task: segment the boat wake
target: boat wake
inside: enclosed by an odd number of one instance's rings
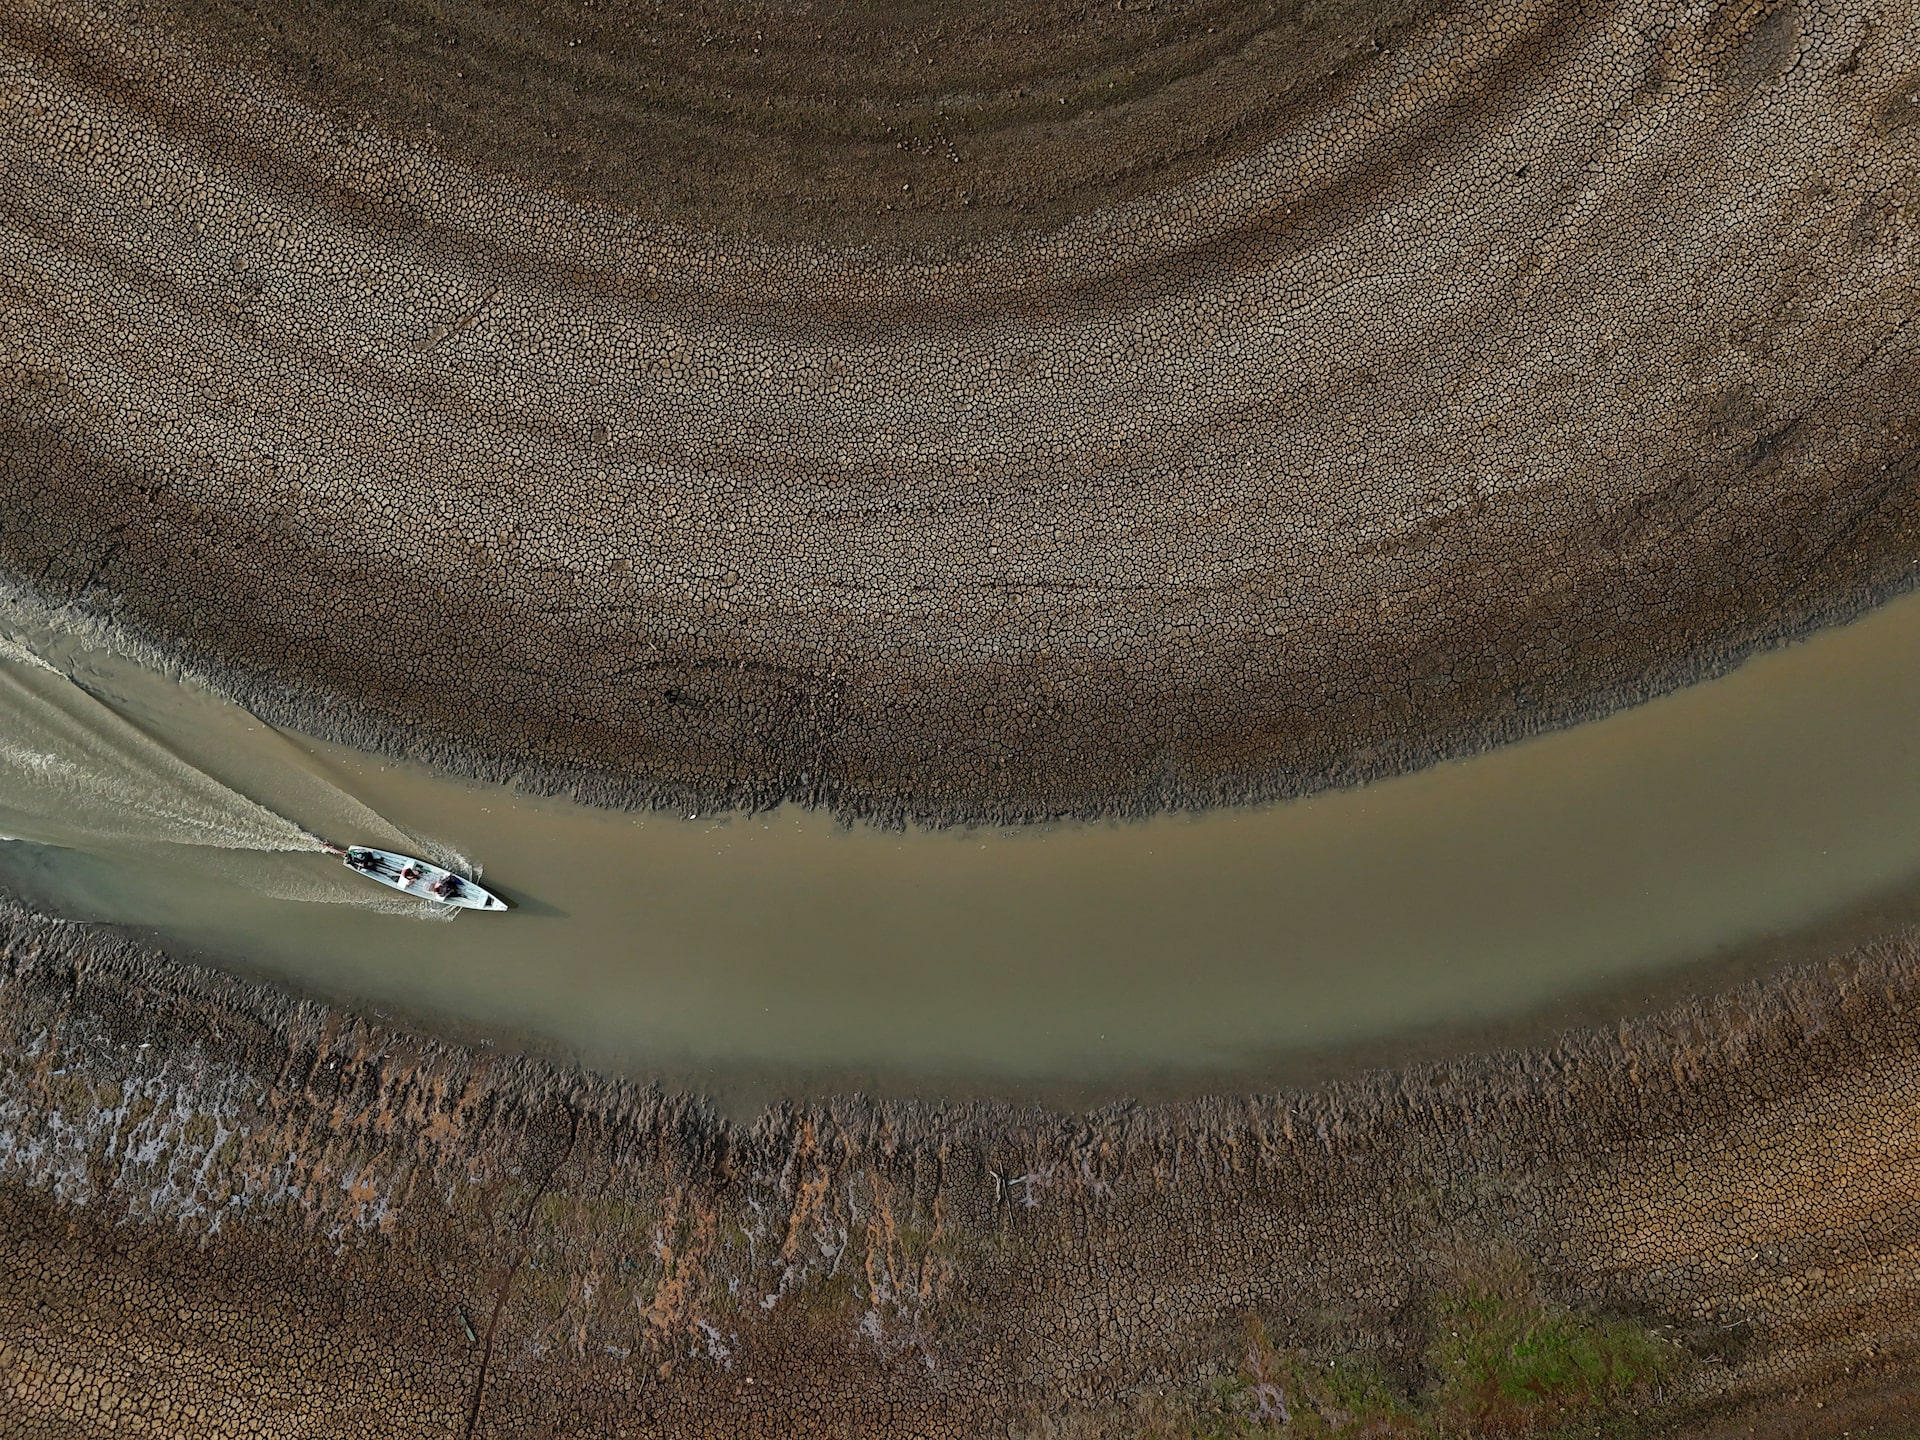
[[[163,843],[258,851],[316,851],[320,841],[302,827],[195,768],[22,647],[0,641],[0,836],[65,847]]]
[[[0,612],[0,839],[109,858],[118,855],[151,871],[277,899],[334,904],[422,919],[451,920],[458,911],[371,885],[324,855],[323,834],[406,849],[468,875],[478,872],[455,848],[398,828],[315,769],[292,743],[233,704],[195,688],[185,709],[181,679],[157,675],[100,648],[93,636],[79,649],[39,624],[8,625]],[[307,818],[306,826],[242,791],[242,785]]]

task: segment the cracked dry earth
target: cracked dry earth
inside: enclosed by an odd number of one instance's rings
[[[0,9],[0,572],[217,678],[266,715],[367,746],[614,802],[819,803],[879,819],[1018,820],[1279,795],[1426,762],[1652,693],[1903,587],[1920,553],[1920,11],[1912,4],[1048,4],[543,7],[528,0],[16,0]],[[1824,1433],[1910,1407],[1916,1307],[1914,940],[1604,1036],[1308,1093],[1094,1113],[824,1102],[733,1126],[689,1102],[387,1031],[8,910],[0,988],[0,1431],[10,1436],[1136,1435],[1148,1403],[1228,1376],[1244,1313],[1301,1353],[1358,1351],[1415,1386],[1421,1307],[1479,1252],[1517,1248],[1553,1300],[1655,1326],[1690,1362],[1652,1425]]]
[[[1773,1435],[1831,1417],[1915,1417],[1910,1375],[1920,1352],[1920,1071],[1920,937],[1909,934],[1720,1000],[1555,1045],[1298,1093],[1060,1115],[1037,1109],[844,1100],[786,1107],[736,1125],[684,1101],[528,1061],[462,1051],[190,969],[83,926],[57,926],[10,911],[0,999],[0,1405],[8,1436],[709,1436],[1140,1436],[1153,1405],[1233,1374],[1244,1313],[1310,1355],[1365,1355],[1419,1386],[1419,1333],[1431,1297],[1476,1256],[1518,1248],[1561,1302],[1650,1324],[1688,1363],[1637,1433],[1682,1433],[1759,1416]]]
[[[793,795],[879,818],[1016,819],[1282,794],[1417,763],[1645,695],[1901,586],[1916,558],[1920,15],[1911,4],[1297,6],[687,9],[378,4],[19,0],[0,15],[0,568],[121,622],[281,718],[361,743],[618,800],[766,803]]]

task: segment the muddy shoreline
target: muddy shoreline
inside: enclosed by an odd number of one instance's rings
[[[402,1032],[430,1035],[460,1050],[522,1059],[562,1072],[582,1072],[700,1097],[716,1116],[732,1124],[750,1123],[763,1109],[854,1094],[889,1103],[970,1105],[984,1102],[1076,1114],[1114,1104],[1176,1105],[1215,1096],[1312,1089],[1473,1055],[1523,1052],[1551,1044],[1563,1032],[1605,1029],[1620,1018],[1662,1013],[1703,997],[1774,982],[1785,971],[1840,962],[1879,937],[1920,928],[1920,879],[1910,878],[1793,929],[1711,951],[1669,968],[1575,988],[1548,1003],[1495,1018],[1398,1028],[1369,1038],[1249,1054],[1235,1065],[1134,1065],[1115,1073],[1077,1079],[1070,1074],[1014,1075],[979,1067],[905,1072],[882,1065],[836,1067],[733,1059],[620,1065],[581,1052],[537,1030],[458,1017],[427,1006],[413,1007],[388,999],[376,1005],[341,988],[293,981],[250,963],[244,954],[179,949],[133,925],[88,924],[91,931],[131,946],[171,954],[182,963],[294,1001],[362,1015]],[[27,912],[63,919],[29,888],[20,891],[0,866],[0,893]]]
[[[1178,1406],[1236,1368],[1235,1327],[1253,1314],[1288,1356],[1364,1357],[1418,1395],[1422,1328],[1452,1275],[1510,1249],[1525,1255],[1542,1294],[1573,1311],[1630,1316],[1685,1359],[1676,1380],[1636,1402],[1648,1433],[1674,1433],[1750,1404],[1873,1393],[1897,1415],[1920,1343],[1920,1303],[1904,1258],[1913,1244],[1920,937],[1904,931],[1815,968],[1540,1048],[1374,1074],[1313,1090],[1069,1113],[1036,1106],[830,1100],[730,1122],[694,1101],[533,1061],[473,1052],[191,968],[84,926],[54,925],[9,908],[0,1001],[0,1179],[7,1217],[0,1327],[24,1434],[118,1434],[103,1397],[142,1402],[165,1433],[438,1433],[474,1413],[473,1434],[831,1434],[883,1424],[892,1435],[1140,1433],[1141,1405]]]

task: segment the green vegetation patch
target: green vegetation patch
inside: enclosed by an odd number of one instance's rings
[[[1683,1352],[1644,1326],[1625,1320],[1582,1314],[1541,1299],[1522,1267],[1503,1262],[1437,1296],[1428,1309],[1429,1334],[1416,1380],[1397,1380],[1384,1367],[1364,1357],[1334,1356],[1275,1343],[1259,1317],[1245,1316],[1242,1348],[1234,1372],[1185,1404],[1165,1407],[1145,1429],[1152,1440],[1287,1440],[1293,1437],[1340,1437],[1345,1440],[1408,1436],[1408,1440],[1463,1440],[1467,1437],[1631,1436],[1642,1430],[1640,1417],[1683,1366]]]
[[[1428,1351],[1427,1368],[1438,1379],[1437,1412],[1469,1424],[1469,1433],[1544,1433],[1603,1412],[1619,1412],[1644,1402],[1677,1368],[1679,1351],[1643,1327],[1626,1321],[1591,1318],[1521,1300],[1492,1287],[1476,1286],[1445,1300],[1439,1308],[1439,1331]]]

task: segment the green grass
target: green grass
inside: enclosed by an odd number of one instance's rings
[[[1678,1352],[1642,1327],[1624,1321],[1585,1317],[1543,1305],[1490,1286],[1475,1286],[1447,1298],[1437,1307],[1436,1334],[1427,1354],[1427,1370],[1438,1380],[1433,1409],[1472,1433],[1546,1434],[1603,1413],[1620,1413],[1673,1374],[1678,1364]]]
[[[1550,1437],[1570,1432],[1625,1436],[1640,1432],[1638,1414],[1680,1370],[1682,1353],[1644,1327],[1628,1321],[1577,1313],[1542,1300],[1517,1264],[1495,1265],[1433,1300],[1427,1311],[1428,1336],[1417,1382],[1398,1381],[1368,1359],[1275,1344],[1259,1318],[1247,1315],[1235,1370],[1151,1428],[1156,1440],[1293,1440],[1297,1437],[1338,1437],[1342,1440],[1464,1440],[1479,1436]],[[1278,1419],[1276,1394],[1284,1399],[1288,1420]]]

